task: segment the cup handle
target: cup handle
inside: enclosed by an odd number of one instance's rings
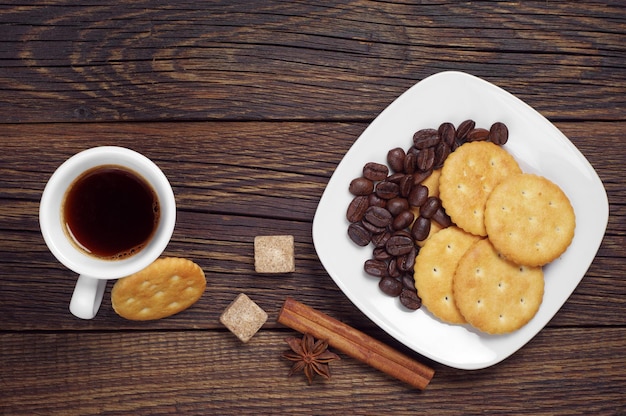
[[[107,280],[94,278],[84,275],[79,275],[70,303],[70,312],[77,317],[83,319],[90,319],[94,318],[100,308],[107,282]]]

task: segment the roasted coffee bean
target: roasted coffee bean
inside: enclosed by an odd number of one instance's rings
[[[383,231],[379,233],[377,233],[372,235],[371,240],[371,241],[376,248],[380,247],[384,248],[385,245],[387,241],[391,236],[391,232],[387,231]]]
[[[438,130],[438,134],[440,138],[440,142],[447,144],[450,148],[454,142],[456,137],[456,130],[453,124],[448,122],[444,122],[439,126]]]
[[[434,215],[441,205],[441,200],[437,197],[431,195],[426,201],[420,208],[420,216],[429,219]]]
[[[399,194],[399,185],[393,182],[385,180],[377,183],[375,192],[380,198],[388,200],[397,197]]]
[[[409,194],[412,188],[413,184],[413,176],[411,175],[405,175],[400,181],[398,185],[399,185],[399,191],[401,196],[406,198]]]
[[[417,159],[417,154],[415,153],[407,153],[404,159],[404,165],[403,169],[405,174],[410,174],[414,173],[416,169]]]
[[[402,212],[409,209],[409,203],[406,198],[395,197],[397,198],[390,199],[387,203],[386,209],[394,216],[396,216]]]
[[[361,222],[364,228],[368,230],[372,235],[383,233],[387,230],[387,226],[378,226],[373,224],[366,220],[365,215],[363,219]]]
[[[489,131],[489,140],[495,144],[499,145],[503,145],[507,143],[508,139],[508,128],[504,123],[500,122],[495,122],[491,127]]]
[[[404,234],[394,233],[387,242],[385,246],[386,250],[393,256],[398,256],[409,253],[414,247],[414,243],[410,235],[408,236]]]
[[[403,288],[402,283],[398,280],[394,278],[388,276],[383,278],[379,282],[379,287],[382,292],[390,296],[395,297],[399,296]]]
[[[364,215],[364,219],[371,224],[377,227],[386,227],[391,223],[392,219],[392,215],[387,209],[379,207],[374,206],[367,209]]]
[[[396,172],[388,176],[385,180],[388,181],[398,184],[401,182],[402,178],[404,178],[405,174],[400,172]]]
[[[396,278],[390,276],[386,276],[379,281],[379,287],[383,293],[389,296],[394,297],[398,297],[403,290],[403,286],[400,280]]]
[[[392,228],[396,230],[401,230],[406,228],[411,225],[414,219],[414,213],[410,210],[405,210],[399,214],[393,219],[392,224]]]
[[[371,259],[367,259],[364,264],[364,271],[368,274],[372,276],[379,277],[381,278],[387,276],[387,263],[383,261],[379,260]]]
[[[423,149],[435,146],[440,140],[437,130],[430,128],[422,129],[414,133],[413,137],[413,141],[414,145],[417,149]]]
[[[381,198],[377,195],[373,193],[368,196],[368,200],[369,206],[376,206],[385,208],[384,207],[386,206],[387,202],[386,200]]]
[[[489,135],[489,130],[487,130],[483,128],[473,128],[467,135],[467,141],[469,142],[480,141],[485,141],[488,139]]]
[[[420,150],[413,145],[407,151],[407,156],[408,154],[412,154],[416,156],[417,156]]]
[[[417,184],[419,185],[414,186],[412,190],[407,199],[409,205],[415,207],[421,207],[426,201],[428,197],[429,190],[426,186],[422,184]]]
[[[423,172],[432,169],[434,165],[435,161],[435,152],[434,147],[430,147],[422,149],[418,155],[416,166],[418,170]]]
[[[415,221],[411,229],[411,234],[413,238],[417,241],[421,241],[425,240],[428,236],[430,232],[431,225],[431,221],[429,219],[425,218],[420,215]]]
[[[469,132],[475,128],[475,121],[470,119],[463,121],[458,127],[456,131],[456,138],[459,143],[461,143],[465,141]]]
[[[413,275],[413,274],[412,270],[411,272],[403,274],[401,277],[401,282],[403,283],[403,287],[408,289],[411,290],[416,291],[415,287],[415,283]]]
[[[403,288],[399,295],[399,299],[402,305],[411,310],[418,310],[421,306],[421,300],[418,295],[416,291],[405,288]]]
[[[428,171],[421,172],[417,172],[413,173],[413,184],[414,188],[417,184],[420,184],[432,174],[432,170],[428,170]]]
[[[346,215],[348,220],[353,223],[356,222],[361,221],[366,211],[369,207],[369,200],[368,196],[356,196],[351,202],[348,207]]]
[[[358,222],[356,223],[351,223],[348,228],[348,234],[350,238],[353,242],[359,246],[366,246],[370,243],[371,239],[371,233],[364,227],[362,223]]]
[[[388,261],[387,268],[387,272],[388,276],[395,278],[396,278],[400,277],[401,273],[402,273],[397,264],[397,257],[393,257]]]
[[[368,195],[373,192],[374,188],[374,182],[364,177],[360,177],[352,180],[349,186],[349,190],[352,194],[357,196],[364,195]]]
[[[388,253],[384,247],[376,247],[373,251],[373,258],[376,260],[384,261],[385,262],[391,259],[393,256]]]
[[[445,161],[451,152],[450,146],[444,142],[440,142],[435,148],[434,167],[436,170],[442,167]]]
[[[364,177],[373,181],[378,181],[383,180],[388,176],[389,170],[387,166],[379,163],[373,162],[369,162],[364,165],[363,171],[363,175]]]
[[[414,266],[417,253],[415,245],[411,251],[403,255],[396,257],[396,263],[399,270],[404,272],[408,272],[412,271]]]
[[[387,157],[387,161],[389,165],[394,172],[400,172],[404,173],[404,161],[406,153],[402,148],[398,147],[393,149],[388,152]]]
[[[443,207],[440,206],[431,218],[432,220],[437,222],[439,224],[444,228],[446,228],[453,224],[452,223],[450,216],[448,216]]]

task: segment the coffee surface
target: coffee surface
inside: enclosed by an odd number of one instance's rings
[[[160,214],[159,202],[155,192],[145,180],[134,172],[120,166],[104,165],[88,170],[76,179],[65,194],[62,216],[67,232],[80,247],[94,256],[107,259],[122,259],[135,254],[147,244],[156,230]]]

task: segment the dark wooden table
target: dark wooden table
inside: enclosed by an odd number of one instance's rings
[[[0,414],[8,414],[340,414],[626,414],[626,183],[624,165],[626,161],[626,9],[623,2],[425,2],[420,5],[374,1],[320,2],[173,2],[169,1],[75,2],[61,0],[0,4],[0,338]],[[492,367],[474,371],[455,370],[417,355],[382,331],[349,302],[320,264],[312,242],[311,225],[318,201],[338,162],[363,130],[393,99],[421,79],[446,69],[469,72],[504,88],[537,109],[566,134],[595,167],[606,188],[610,205],[608,228],[598,254],[576,291],[544,329],[515,355]],[[43,186],[56,167],[73,154],[99,144],[131,147],[154,160],[171,180],[178,205],[178,223],[165,255],[190,258],[203,267],[209,284],[199,303],[174,317],[146,323],[123,320],[111,308],[109,283],[100,312],[93,321],[74,318],[67,308],[76,277],[50,254],[39,232],[38,209]],[[436,374],[427,389],[420,392],[347,356],[331,364],[333,379],[308,385],[302,375],[287,378],[290,364],[281,357],[286,337],[297,333],[276,323],[279,308],[290,295],[435,368]],[[296,273],[285,275],[263,275],[253,272],[253,236],[289,233],[295,237]],[[218,322],[223,309],[242,291],[269,313],[269,320],[248,344],[241,343]]]

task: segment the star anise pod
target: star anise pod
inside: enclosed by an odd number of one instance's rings
[[[289,373],[289,377],[299,371],[303,371],[308,381],[309,385],[312,383],[315,373],[327,379],[330,379],[330,373],[329,362],[341,358],[336,354],[327,350],[329,343],[325,340],[315,340],[314,337],[307,333],[301,339],[294,337],[290,337],[286,339],[291,349],[284,352],[282,356],[288,360],[293,361],[294,363]]]

